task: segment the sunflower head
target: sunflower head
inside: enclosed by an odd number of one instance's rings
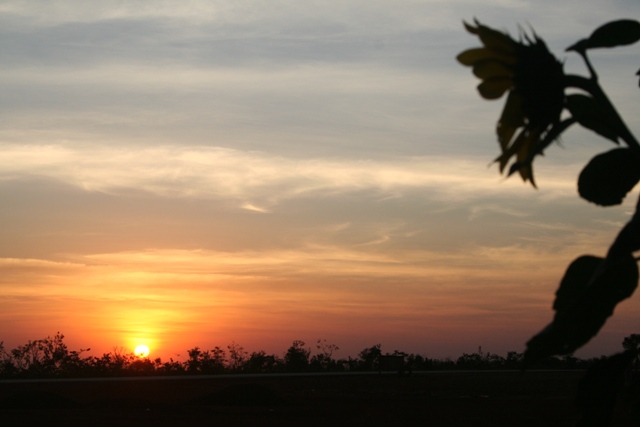
[[[558,124],[565,100],[563,66],[549,51],[544,41],[534,34],[532,38],[524,34],[518,42],[507,34],[483,25],[476,21],[475,26],[464,22],[465,28],[471,33],[479,37],[483,47],[469,49],[459,54],[457,58],[461,64],[473,67],[473,73],[482,80],[478,87],[480,95],[486,99],[498,99],[508,92],[507,100],[496,128],[498,140],[502,153],[496,160],[499,164],[501,173],[515,155],[515,160],[511,167],[512,171],[518,170],[523,179],[535,185],[531,166],[534,156],[542,152],[542,142],[554,126]]]

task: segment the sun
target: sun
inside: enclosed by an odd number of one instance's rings
[[[135,356],[139,357],[140,358],[144,358],[148,356],[149,354],[149,350],[148,346],[141,344],[136,347],[134,351]]]

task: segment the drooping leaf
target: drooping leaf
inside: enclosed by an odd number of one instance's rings
[[[607,257],[612,258],[622,256],[625,254],[634,252],[640,250],[640,197],[636,206],[636,212],[628,223],[621,229],[608,252]]]
[[[556,298],[553,305],[554,311],[561,311],[569,308],[585,290],[591,278],[601,264],[604,258],[590,255],[583,255],[572,262],[569,266],[564,276],[556,293]]]
[[[578,181],[578,190],[581,197],[598,205],[609,206],[620,204],[626,195],[640,180],[640,158],[629,148],[619,148],[595,156],[585,167],[580,174]]]
[[[610,112],[602,107],[600,103],[596,102],[592,97],[580,94],[567,95],[567,107],[575,119],[583,126],[618,144],[618,133],[615,128],[616,126],[610,118]]]
[[[528,341],[524,357],[525,366],[529,366],[552,355],[563,355],[570,354],[588,342],[600,330],[619,302],[631,296],[638,284],[638,266],[632,255],[630,253],[613,259],[607,259],[591,256],[582,256],[572,262],[561,282],[554,305],[556,312],[553,322]]]
[[[612,47],[632,44],[640,40],[640,22],[635,20],[624,19],[613,21],[603,25],[595,30],[587,40],[587,48],[591,48]]]
[[[581,52],[579,53],[584,53],[587,48],[588,44],[588,39],[582,39],[570,46],[565,49],[567,52],[572,51]]]

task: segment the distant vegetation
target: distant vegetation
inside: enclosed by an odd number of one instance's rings
[[[187,351],[188,358],[184,361],[164,360],[160,358],[141,358],[119,347],[99,357],[85,355],[89,349],[70,350],[64,342],[64,335],[59,333],[54,336],[29,342],[8,351],[0,341],[0,378],[6,379],[141,376],[193,375],[255,373],[363,372],[368,371],[391,370],[406,374],[416,371],[443,370],[506,370],[521,369],[523,354],[511,351],[505,357],[487,352],[464,353],[456,359],[433,359],[417,354],[411,354],[397,350],[383,354],[380,343],[364,349],[355,358],[335,359],[333,354],[340,348],[323,340],[317,340],[314,351],[301,340],[295,340],[281,356],[260,351],[248,352],[240,345],[234,342],[223,348],[217,346],[208,350],[195,347]],[[548,358],[537,367],[544,369],[586,369],[603,361],[604,357],[585,360],[569,356]],[[623,344],[625,348],[640,345],[640,334],[626,337]],[[384,363],[392,359],[394,364]]]

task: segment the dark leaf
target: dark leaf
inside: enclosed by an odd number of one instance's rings
[[[634,20],[624,19],[607,23],[596,29],[591,35],[587,41],[587,48],[591,48],[612,47],[632,44],[640,40],[640,22]]]
[[[579,94],[567,95],[567,107],[575,119],[583,126],[618,144],[618,134],[615,123],[610,117],[610,112],[602,106],[591,97]]]
[[[524,357],[524,366],[530,366],[550,356],[571,354],[598,333],[619,302],[631,296],[638,284],[638,266],[631,254],[613,259],[605,259],[592,256],[582,256],[572,262],[561,282],[554,305],[556,312],[553,322],[535,336],[528,342]]]
[[[566,47],[566,51],[574,51],[578,52],[583,53],[585,52],[588,46],[588,39],[582,39],[572,45],[567,48]]]
[[[572,305],[585,290],[589,282],[604,259],[596,256],[584,255],[573,261],[569,266],[564,276],[556,293],[556,298],[554,302],[553,309],[556,311],[566,310]]]
[[[607,256],[609,258],[616,258],[635,251],[640,250],[640,206],[636,205],[636,211],[632,218],[620,231],[614,242],[611,246]],[[640,198],[637,203],[640,205]]]
[[[580,174],[578,181],[578,190],[581,197],[598,205],[609,206],[620,204],[625,196],[640,180],[640,160],[633,150],[626,148],[618,148],[596,156],[588,163]]]

